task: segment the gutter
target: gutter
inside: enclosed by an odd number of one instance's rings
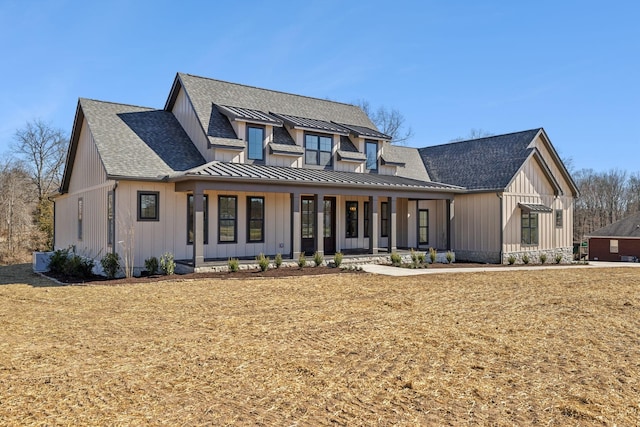
[[[503,235],[504,237],[503,216],[504,216],[503,211],[503,193],[501,192],[497,192],[496,195],[499,199],[500,221],[500,264],[504,263],[503,262],[503,258],[504,252],[503,253],[504,243]]]

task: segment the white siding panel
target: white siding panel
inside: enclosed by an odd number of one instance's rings
[[[74,193],[78,191],[104,183],[106,180],[106,172],[102,163],[92,136],[85,119],[82,125],[73,168],[69,184],[69,193]]]
[[[454,250],[495,252],[500,250],[500,204],[499,199],[495,193],[456,195],[455,200],[455,212],[452,227],[452,245]]]
[[[214,151],[208,148],[208,140],[191,104],[184,90],[181,87],[172,111],[175,116],[191,140],[205,159],[207,163],[214,160]]]

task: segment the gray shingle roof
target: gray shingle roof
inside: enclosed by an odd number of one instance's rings
[[[505,188],[530,154],[532,149],[527,148],[534,138],[542,130],[540,128],[520,132],[452,143],[418,149],[428,174],[432,180],[448,183],[465,187],[469,190],[501,190]]]
[[[331,184],[360,186],[380,188],[439,190],[456,192],[463,189],[458,187],[442,183],[421,181],[399,176],[345,172],[332,171],[312,169],[232,163],[214,161],[202,166],[180,174],[176,174],[171,178],[188,177],[214,177],[228,179],[271,181],[284,183]]]
[[[640,238],[640,211],[614,223],[589,233],[588,236],[593,237],[629,237]]]
[[[352,125],[375,129],[374,125],[360,108],[353,105],[253,87],[185,74],[179,72],[177,78],[186,91],[203,126],[208,135],[227,138],[237,138],[226,117],[217,110],[213,104],[223,105],[301,117],[329,122],[347,123]],[[164,109],[170,110],[175,100],[171,94]]]
[[[161,176],[191,169],[206,162],[189,138],[173,114],[166,111],[80,98],[79,104],[92,134],[101,159],[109,176],[116,176],[146,178],[157,178]]]
[[[404,163],[404,166],[397,166],[396,171],[396,175],[423,181],[430,181],[432,180],[426,170],[417,148],[399,146],[388,143],[385,143],[383,158],[388,159],[389,162],[400,165]]]

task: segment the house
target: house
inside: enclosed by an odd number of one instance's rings
[[[361,109],[357,106],[177,73],[163,110],[85,99],[78,102],[60,193],[55,200],[55,249],[74,246],[78,252],[97,258],[110,251],[127,257],[138,272],[147,258],[169,252],[198,271],[205,269],[208,261],[279,254],[296,259],[302,253],[389,253],[401,248],[452,250],[463,255],[461,259],[503,262],[508,253],[569,251],[575,186],[543,130],[419,149],[391,145],[391,137],[380,132]]]
[[[587,236],[588,242],[588,260],[611,261],[637,261],[640,257],[640,211],[618,221],[592,232]]]

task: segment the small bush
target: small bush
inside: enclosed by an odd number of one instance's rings
[[[418,261],[418,254],[412,247],[410,253],[410,254],[413,265],[417,265]]]
[[[340,252],[336,252],[334,255],[333,262],[334,260],[335,267],[340,267],[341,263],[342,265],[343,258],[343,254]]]
[[[120,269],[120,257],[118,253],[108,253],[99,261],[107,278],[112,280],[116,275]]]
[[[324,256],[317,251],[316,251],[313,256],[314,262],[316,267],[321,266],[324,260]]]
[[[235,272],[239,271],[239,260],[236,258],[229,258],[228,261],[228,268],[230,272]]]
[[[540,255],[539,259],[541,264],[545,264],[547,260],[547,255],[543,253],[543,254]]]
[[[48,268],[51,273],[68,276],[74,278],[83,279],[91,277],[93,268],[95,264],[94,260],[89,258],[85,258],[74,253],[70,255],[70,249],[61,249],[54,252],[49,261]]]
[[[400,266],[402,262],[402,258],[401,255],[396,252],[393,252],[390,257],[392,265],[398,267]]]
[[[508,263],[509,265],[513,265],[515,263],[516,259],[513,255],[510,255],[508,258]]]
[[[279,253],[277,253],[274,259],[274,264],[276,269],[279,269],[281,266],[283,262],[283,259],[281,254]]]
[[[529,264],[530,260],[530,259],[529,255],[525,253],[522,257],[522,260],[524,264]]]
[[[437,257],[437,253],[436,249],[432,248],[429,248],[429,253],[430,259],[432,264],[435,263]]]
[[[171,252],[167,252],[162,255],[159,262],[160,266],[160,270],[162,271],[164,275],[173,275],[175,270],[175,263],[173,255]]]
[[[159,267],[159,263],[157,258],[156,257],[152,257],[145,260],[145,268],[150,276],[156,275],[158,271]]]
[[[422,252],[418,252],[417,257],[418,263],[421,265],[425,264],[426,258],[426,253]]]
[[[452,263],[454,255],[451,251],[447,251],[446,256],[445,254],[447,262],[450,264]]]
[[[556,264],[560,264],[561,263],[563,259],[563,255],[559,253],[560,254],[556,254],[555,259]]]
[[[298,259],[298,265],[301,269],[305,267],[306,265],[306,258],[304,252],[301,252]]]
[[[57,274],[63,274],[65,265],[67,261],[69,254],[69,249],[61,249],[54,251],[49,260],[48,266],[48,270],[52,273]]]
[[[256,259],[260,268],[261,271],[263,272],[268,270],[270,261],[269,257],[267,257],[262,253],[260,253],[258,257]]]

